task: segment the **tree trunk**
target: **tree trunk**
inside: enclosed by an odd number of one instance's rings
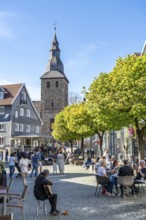
[[[84,161],[84,137],[82,137],[81,140],[81,150],[83,158]]]
[[[144,159],[144,151],[145,145],[144,138],[144,134],[146,127],[146,125],[143,127],[141,129],[138,123],[138,121],[139,120],[135,119],[136,131],[137,136],[138,140],[139,148],[140,159]]]
[[[105,131],[100,132],[102,133],[98,132],[96,133],[98,134],[100,141],[100,151],[102,157],[103,155],[103,151],[102,147],[103,141],[103,136]]]
[[[144,150],[145,144],[143,138],[143,134],[141,137],[141,134],[138,138],[139,147],[140,159],[144,159]]]
[[[70,141],[71,153],[73,153],[73,141],[71,139]]]

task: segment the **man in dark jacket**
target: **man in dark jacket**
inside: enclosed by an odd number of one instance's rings
[[[124,166],[122,166],[119,170],[118,176],[134,176],[134,172],[132,167],[129,165],[129,161],[128,160],[124,160]],[[120,185],[121,193],[121,197],[123,197],[123,186]]]
[[[49,174],[49,170],[45,169],[47,170],[45,170],[41,173],[38,176],[35,181],[34,190],[34,196],[35,196],[37,200],[43,200],[41,201],[48,199],[51,205],[51,209],[50,213],[51,215],[55,215],[55,216],[59,214],[59,212],[56,208],[57,202],[57,194],[53,194],[48,196],[45,191],[44,186],[44,185],[48,185],[52,186],[53,183],[47,179],[47,177]]]

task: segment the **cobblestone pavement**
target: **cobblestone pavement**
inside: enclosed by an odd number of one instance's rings
[[[48,201],[47,205],[48,215],[45,215],[41,209],[38,218],[36,215],[36,201],[33,195],[33,190],[34,182],[35,178],[30,178],[28,175],[28,181],[29,191],[26,199],[25,206],[25,220],[88,220],[122,220],[126,219],[131,220],[146,220],[146,193],[140,193],[135,201],[134,197],[129,197],[125,200],[119,197],[109,197],[102,195],[98,197],[94,195],[95,191],[96,182],[95,181],[94,171],[86,170],[80,166],[66,165],[65,168],[65,175],[60,175],[50,174],[50,180],[54,183],[53,188],[53,192],[58,194],[58,209],[62,212],[66,210],[70,211],[68,216],[59,215],[54,217],[49,215],[50,205]],[[15,178],[11,191],[21,193],[23,187],[21,178]],[[21,220],[21,211],[18,209],[14,211],[14,220]],[[49,168],[50,172],[52,172],[52,167],[50,166],[44,168]]]

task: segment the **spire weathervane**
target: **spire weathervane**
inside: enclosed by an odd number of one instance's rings
[[[54,27],[55,33],[56,31],[57,22],[55,21],[53,25]]]

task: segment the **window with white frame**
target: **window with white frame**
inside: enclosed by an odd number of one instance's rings
[[[28,108],[26,113],[27,117],[30,117],[30,109],[29,111]]]
[[[19,130],[19,124],[17,123],[15,123],[15,131],[18,132]]]
[[[20,116],[24,116],[24,109],[22,108],[20,108]]]
[[[0,131],[4,131],[5,130],[4,127],[4,123],[0,123]]]
[[[5,112],[5,107],[3,106],[1,107],[0,108],[0,114],[4,114]]]
[[[35,131],[38,135],[39,131],[39,126],[36,126],[36,131]]]
[[[0,137],[0,146],[4,145],[4,137]]]
[[[15,111],[15,118],[18,118],[18,111]]]
[[[29,133],[30,131],[30,125],[26,125],[26,132]]]
[[[24,128],[24,125],[22,124],[20,124],[19,127],[20,132],[23,132]]]

